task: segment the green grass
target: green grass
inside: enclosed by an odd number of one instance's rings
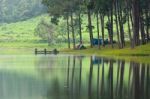
[[[78,54],[92,55],[103,56],[107,57],[116,58],[130,60],[142,62],[150,63],[150,43],[147,43],[149,44],[139,46],[133,49],[132,50],[129,46],[129,44],[127,44],[127,47],[123,49],[118,49],[116,46],[118,45],[115,45],[115,48],[111,48],[111,46],[110,45],[105,47],[101,47],[101,49],[96,48],[98,47],[90,48],[88,47],[87,49],[83,50],[76,50],[64,49],[61,51],[65,53]]]
[[[14,55],[18,54],[16,55],[20,55],[24,54],[25,55],[30,54],[34,54],[35,47],[36,48],[38,48],[38,50],[44,50],[45,48],[49,50],[51,50],[55,48],[57,48],[59,50],[67,46],[65,43],[59,44],[48,46],[48,44],[46,43],[37,43],[29,42],[31,43],[27,42],[5,42],[5,43],[3,42],[1,43],[0,44],[0,55],[8,55],[12,54]]]
[[[42,19],[48,20],[49,19],[48,15],[44,14],[45,15],[38,16],[24,21],[14,22],[16,23],[11,23],[7,24],[7,23],[0,24],[0,41],[3,42],[19,41],[30,41],[37,40],[41,39],[33,34],[35,34],[34,31],[38,24],[41,20]]]

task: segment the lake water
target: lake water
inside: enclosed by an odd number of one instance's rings
[[[33,55],[1,55],[0,58],[0,99],[150,99],[150,68],[149,64],[138,63],[132,62],[127,62],[123,60],[108,59],[106,58],[91,56],[84,56],[62,55],[48,55],[50,56],[40,55],[35,56]]]

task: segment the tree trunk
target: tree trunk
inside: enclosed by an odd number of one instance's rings
[[[100,49],[100,39],[99,26],[99,15],[100,14],[96,13],[97,21],[97,30],[98,42],[98,49]]]
[[[131,28],[129,27],[131,27],[130,22],[130,4],[128,3],[131,3],[127,0],[126,1],[125,3],[127,7],[126,11],[127,13],[127,18],[128,30],[129,40],[130,38],[130,45],[132,49],[134,47],[132,46],[133,44],[131,32]],[[128,6],[129,6],[129,7],[128,8]]]
[[[146,27],[146,31],[147,39],[147,43],[150,39],[149,31],[149,27],[150,27],[148,22],[147,21]],[[148,16],[149,18],[148,14],[149,13],[146,13],[146,17],[148,21]]]
[[[102,41],[103,45],[102,43],[103,47],[105,46],[104,41],[104,15],[100,14],[101,26],[102,38],[103,43]]]
[[[140,14],[139,9],[139,0],[133,0],[133,5],[132,3],[133,9],[133,24],[134,22],[133,27],[134,41],[134,45],[138,46],[139,44],[139,18]]]
[[[122,49],[125,45],[124,34],[124,29],[122,19],[122,10],[121,5],[118,4],[118,0],[117,0],[117,4],[115,5],[117,5],[118,13],[119,24],[120,28],[120,33],[121,43],[121,47]]]
[[[132,49],[133,47],[133,41],[131,33],[131,30],[130,26],[131,28],[130,23],[130,19],[128,14],[127,18],[128,22],[128,33],[130,41],[130,45]]]
[[[133,18],[131,9],[130,8],[129,15],[131,22],[132,26],[132,28],[134,23],[133,22]]]
[[[141,38],[142,44],[143,44],[147,43],[145,41],[145,34],[144,27],[143,16],[141,14],[140,21],[140,26],[141,34]],[[141,13],[142,13],[142,12],[141,11]]]
[[[73,13],[71,11],[71,22],[72,32],[73,44],[73,49],[75,49],[75,37],[74,26],[73,17]]]
[[[82,32],[81,19],[81,12],[79,12],[79,17],[78,15],[79,19],[79,32],[80,38],[80,42],[82,42]]]
[[[116,1],[115,4],[115,20],[117,33],[118,46],[120,48],[121,47],[120,44],[120,37],[119,32],[118,21],[118,17],[117,12]]]
[[[93,29],[91,19],[91,11],[92,10],[88,9],[88,25],[90,38],[90,42],[91,44],[90,44],[92,49],[93,45],[93,42],[92,44],[93,39],[93,32],[92,27]]]
[[[109,41],[113,49],[113,45],[112,34],[112,26],[111,17],[108,13],[108,28],[107,26],[109,37]]]
[[[111,36],[110,34],[111,38],[111,43],[112,49],[114,47],[113,44],[113,33],[114,35],[113,30],[113,7],[114,3],[113,0],[112,0],[111,9],[111,14],[110,12],[111,16],[111,21],[110,19],[111,23]]]
[[[68,47],[70,50],[70,36],[69,23],[69,16],[67,14],[67,30],[68,42]]]
[[[148,6],[150,3],[147,3],[147,8],[145,12],[146,20],[146,32],[147,42],[150,40],[149,29],[150,26],[149,19],[150,16],[148,15],[150,15],[148,11],[149,11],[149,6]]]
[[[108,25],[107,30],[108,30],[109,42],[111,42],[111,38],[110,33],[111,35],[111,31],[110,27],[111,29],[110,24],[110,18],[109,14],[107,15],[108,19]]]

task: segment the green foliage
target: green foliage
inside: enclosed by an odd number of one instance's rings
[[[56,35],[58,34],[55,33],[55,29],[56,30],[54,25],[52,24],[47,23],[45,20],[41,20],[41,21],[37,26],[35,30],[35,35],[39,36],[40,37],[45,40],[47,40],[49,45],[54,44],[55,38],[56,40]]]
[[[50,22],[51,21],[43,18],[40,22],[35,29],[35,36],[39,36],[42,40],[44,40],[48,41],[49,45],[52,45],[56,43],[66,42],[67,40],[67,28],[66,23],[64,19],[59,19],[59,24],[56,25]],[[75,24],[76,38],[78,35],[78,30],[77,25],[78,27],[77,23]],[[76,21],[75,19],[74,21]]]
[[[41,0],[0,0],[0,23],[7,23],[14,22],[22,20],[25,20],[41,14],[45,12],[46,12],[46,8],[41,4]]]

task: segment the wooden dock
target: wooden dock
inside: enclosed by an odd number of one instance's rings
[[[49,51],[46,49],[42,50],[38,50],[36,47],[35,51],[35,55],[40,54],[46,54],[44,55],[51,54],[58,54],[60,52],[56,50],[58,49],[51,50],[53,51]]]

